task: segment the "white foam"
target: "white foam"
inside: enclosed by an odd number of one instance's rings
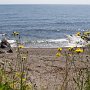
[[[14,40],[6,40],[10,43],[11,47],[16,47],[16,41]],[[1,44],[1,39],[0,42]]]
[[[80,36],[70,35],[72,36],[68,35],[67,34],[67,38],[57,39],[47,39],[33,40],[25,40],[25,42],[23,41],[22,40],[23,44],[27,47],[31,47],[29,46],[34,47],[39,47],[42,48],[40,47],[44,48],[43,47],[47,48],[51,48],[64,47],[83,47],[86,43]],[[14,40],[8,40],[10,39],[6,40],[10,43],[11,47],[16,47],[16,41]],[[1,43],[1,39],[0,41]]]
[[[50,39],[46,41],[50,42],[67,42],[68,40],[64,38],[65,39]]]

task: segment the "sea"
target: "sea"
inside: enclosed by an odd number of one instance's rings
[[[20,34],[21,43],[22,43],[27,47],[43,48],[44,47],[48,48],[59,47],[63,47],[67,46],[67,39],[66,35],[71,35],[76,33],[77,32],[90,31],[90,5],[65,5],[57,4],[59,5],[51,4],[53,5],[47,4],[40,4],[42,5],[37,4],[33,4],[23,5],[25,4],[19,5],[11,5],[7,4],[9,5],[0,5],[0,33],[6,33],[10,39],[17,39],[11,34],[14,32],[19,32]]]

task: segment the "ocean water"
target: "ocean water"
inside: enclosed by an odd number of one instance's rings
[[[21,40],[25,45],[27,47],[59,47],[66,46],[67,44],[67,40],[66,35],[74,34],[75,33],[79,31],[81,32],[85,31],[90,30],[90,6],[88,5],[0,5],[0,33],[7,33],[11,40],[15,38],[12,35],[13,31],[15,31],[19,32],[21,36]]]

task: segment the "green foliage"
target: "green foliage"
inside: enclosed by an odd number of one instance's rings
[[[9,85],[8,83],[2,84],[4,83],[0,83],[0,90],[13,90]]]

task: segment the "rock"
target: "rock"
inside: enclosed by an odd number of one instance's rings
[[[13,53],[13,51],[11,49],[6,52],[10,53]]]
[[[5,38],[1,40],[0,48],[7,50],[8,53],[13,53],[13,51],[12,51],[10,43],[5,39],[7,38]]]

